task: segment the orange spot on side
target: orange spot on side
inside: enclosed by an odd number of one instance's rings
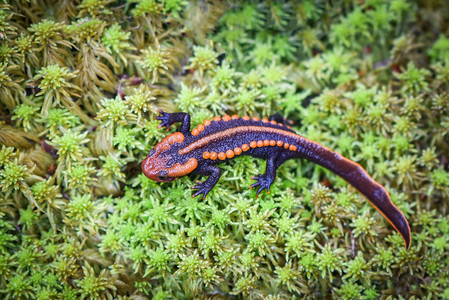
[[[197,127],[198,131],[201,132],[205,129],[205,126],[203,124],[199,124]]]
[[[191,134],[195,136],[197,136],[199,133],[198,129],[196,128],[193,130],[192,130]]]
[[[244,152],[248,151],[250,147],[248,146],[250,145],[244,144],[243,143],[242,147],[241,147]]]
[[[208,119],[207,119],[203,121],[204,126],[207,126],[211,124],[211,121]]]
[[[264,123],[270,122],[269,121],[269,120],[265,118],[264,118],[260,120]]]
[[[273,120],[269,122],[272,123],[270,124],[277,125],[277,122]]]
[[[289,150],[294,151],[295,148],[297,148],[293,145],[290,145],[289,148]]]
[[[216,121],[220,121],[221,119],[221,117],[217,116],[216,116],[211,120]]]
[[[251,119],[248,117],[250,116],[245,116],[243,117],[242,118],[242,119],[247,120]]]
[[[203,153],[203,158],[205,159],[209,159],[211,155],[210,153],[206,151],[206,152]]]
[[[238,115],[234,115],[230,118],[233,119],[239,119],[239,116]]]
[[[166,138],[169,143],[172,144],[177,143],[181,143],[183,142],[185,138],[183,134],[181,132],[177,132],[170,135]]]
[[[264,146],[264,142],[260,140],[260,141],[257,142],[257,147],[263,147]]]
[[[236,155],[240,155],[242,153],[242,149],[238,147],[236,147],[235,149],[234,147],[234,152]]]
[[[224,115],[222,118],[223,121],[227,121],[231,120],[231,117],[228,115]]]
[[[288,149],[289,147],[289,143],[285,143],[284,146],[285,149]]]
[[[269,146],[270,145],[270,141],[268,140],[264,140],[263,143],[264,146]]]
[[[279,123],[276,125],[283,126],[284,126],[283,123]]]
[[[276,145],[280,147],[283,146],[283,141],[279,140],[278,140],[276,144]]]
[[[270,146],[275,146],[276,145],[276,141],[274,140],[270,140]]]
[[[218,158],[221,160],[225,160],[226,158],[226,154],[224,152],[220,152],[219,154],[218,152]]]
[[[253,141],[250,142],[250,147],[252,148],[256,148],[257,146],[257,142]]]
[[[212,160],[216,160],[218,156],[216,152],[211,152],[210,155],[210,159]]]
[[[173,166],[172,167],[167,169],[167,172],[168,176],[173,177],[181,177],[186,175],[190,173],[197,167],[198,163],[196,159],[192,157],[187,162],[183,164],[177,163]]]
[[[227,150],[226,153],[226,157],[230,159],[231,158],[233,158],[235,154],[234,154],[233,150]]]
[[[252,120],[254,121],[258,121],[261,120],[257,117],[252,117]]]

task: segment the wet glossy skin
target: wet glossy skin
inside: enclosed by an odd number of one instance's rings
[[[392,202],[388,193],[384,187],[371,178],[361,166],[324,146],[301,136],[282,124],[273,120],[233,116],[216,117],[211,120],[206,120],[190,132],[190,116],[186,113],[167,113],[161,112],[162,115],[156,118],[162,121],[160,126],[168,127],[177,122],[182,122],[179,131],[167,137],[157,144],[142,163],[142,170],[147,177],[153,180],[161,182],[168,182],[191,173],[208,176],[207,180],[192,187],[197,190],[193,196],[203,194],[203,199],[218,181],[221,175],[221,169],[216,165],[240,155],[248,155],[267,160],[266,172],[253,178],[257,181],[251,187],[258,187],[257,196],[264,188],[268,191],[275,178],[277,168],[285,161],[292,158],[304,158],[328,169],[343,178],[367,198],[370,202],[392,225],[403,237],[407,250],[411,242],[411,234],[409,225],[403,214]]]

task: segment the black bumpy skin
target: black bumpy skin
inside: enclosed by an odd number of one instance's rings
[[[190,115],[186,113],[167,113],[160,111],[161,115],[156,118],[161,121],[160,127],[168,128],[175,123],[182,122],[178,132],[170,135],[156,145],[149,155],[142,163],[142,169],[145,175],[151,179],[162,182],[168,182],[191,173],[210,177],[203,182],[199,182],[192,188],[197,190],[193,196],[203,195],[203,199],[217,183],[222,173],[217,164],[221,163],[240,155],[247,155],[267,160],[266,172],[252,178],[257,181],[250,186],[258,188],[257,195],[264,189],[268,191],[275,178],[277,168],[285,161],[292,158],[304,158],[325,168],[340,176],[353,186],[370,201],[373,206],[383,215],[402,236],[408,250],[411,242],[411,234],[409,225],[404,215],[393,203],[386,189],[369,176],[361,166],[320,144],[297,134],[283,123],[288,122],[279,115],[269,119],[265,119],[231,116],[216,117],[211,120],[206,120],[190,132]]]

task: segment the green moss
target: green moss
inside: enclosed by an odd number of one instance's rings
[[[448,298],[448,221],[449,173],[447,168],[449,123],[447,19],[448,5],[445,1],[367,0],[356,5],[343,1],[260,1],[242,2],[165,0],[127,1],[118,7],[110,0],[56,1],[5,1],[0,7],[0,239],[0,298],[51,299],[129,298],[180,299],[222,297],[281,299],[298,298],[374,299],[381,297],[417,297]],[[404,250],[402,238],[367,201],[341,179],[308,161],[292,160],[282,164],[269,195],[247,190],[253,176],[264,170],[264,162],[245,156],[223,165],[223,176],[205,200],[191,197],[195,176],[163,184],[151,181],[142,174],[140,164],[151,148],[167,134],[154,118],[159,110],[190,112],[193,127],[218,114],[266,117],[276,112],[292,120],[295,131],[334,150],[363,166],[374,179],[384,186],[412,225],[412,244],[409,251]]]
[[[86,262],[83,268],[83,272],[84,276],[83,279],[77,280],[75,281],[77,286],[80,288],[80,293],[83,298],[94,297],[113,297],[117,288],[113,285],[111,279],[107,278],[105,269],[97,275],[92,267]]]
[[[14,190],[20,190],[25,179],[29,176],[27,172],[27,167],[24,165],[20,165],[16,159],[14,162],[7,163],[4,167],[0,172],[0,177],[2,178],[2,182],[1,187],[3,192],[8,193]]]
[[[140,62],[141,66],[145,69],[145,73],[151,75],[152,83],[159,81],[159,76],[164,75],[170,78],[172,78],[169,72],[173,70],[173,64],[170,59],[170,53],[168,49],[164,47],[158,45],[152,49],[152,47],[142,50],[142,59]]]

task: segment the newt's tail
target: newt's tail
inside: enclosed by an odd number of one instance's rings
[[[350,160],[322,145],[311,140],[301,137],[301,144],[305,146],[298,149],[302,157],[319,165],[327,169],[340,176],[353,186],[370,201],[370,202],[391,224],[404,240],[406,249],[410,248],[411,238],[411,231],[407,220],[404,215],[394,204],[385,188],[368,175],[368,173],[358,164]]]

